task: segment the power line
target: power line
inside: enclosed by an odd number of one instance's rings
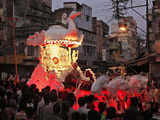
[[[144,20],[146,21],[147,19],[140,13],[136,10],[133,8],[145,7],[146,5],[147,4],[143,5],[139,5],[133,6],[133,0],[131,0],[131,6],[129,7],[125,7],[125,9],[130,9],[136,13],[138,15]],[[146,31],[141,28],[137,26],[137,30],[138,29],[144,33],[146,34]]]
[[[146,31],[141,28],[137,26],[138,29],[142,31],[142,32],[146,34]]]
[[[146,33],[147,31],[146,36],[146,45],[147,51],[149,54],[150,50],[149,39],[149,7],[148,6],[149,0],[146,0]]]
[[[125,7],[124,9],[138,8],[145,7],[147,5],[137,5],[135,6]]]
[[[132,10],[138,15],[141,17],[142,17],[142,20],[143,18],[146,22],[146,18],[136,10],[133,8],[130,9]]]

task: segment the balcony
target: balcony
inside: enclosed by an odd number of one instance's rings
[[[30,35],[34,34],[35,32],[39,32],[47,26],[28,26],[26,27],[22,27],[16,28],[16,37],[28,37]]]

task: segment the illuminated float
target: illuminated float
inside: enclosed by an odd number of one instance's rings
[[[61,25],[54,25],[50,27],[49,28],[49,29],[45,31],[41,31],[40,33],[36,33],[33,35],[28,37],[27,41],[27,45],[34,46],[39,46],[40,48],[40,56],[39,58],[40,62],[35,69],[30,79],[27,84],[30,86],[30,85],[35,84],[36,86],[40,91],[47,86],[50,86],[51,89],[56,89],[60,90],[64,88],[63,84],[62,83],[64,80],[64,76],[75,68],[73,66],[76,62],[78,58],[78,54],[79,52],[77,48],[80,46],[83,40],[83,34],[79,35],[78,31],[74,22],[74,19],[82,13],[78,12],[72,11],[69,17],[67,19],[67,15],[64,13],[62,17],[68,25],[68,28],[65,27]]]

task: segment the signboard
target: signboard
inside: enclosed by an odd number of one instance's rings
[[[102,49],[102,61],[106,61],[106,49]]]

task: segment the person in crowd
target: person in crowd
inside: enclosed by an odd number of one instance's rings
[[[106,86],[109,80],[109,77],[106,73],[106,71],[102,71],[100,77],[97,78],[93,83],[91,87],[91,90],[92,94],[98,93],[99,95],[104,87],[105,89],[106,87]]]
[[[72,93],[68,93],[66,99],[67,104],[68,102],[69,109],[67,115],[68,115],[68,119],[71,120],[72,118],[71,117],[73,112],[74,114],[75,110],[73,108],[74,102],[75,104],[76,99],[75,95]]]
[[[11,120],[15,118],[16,111],[17,107],[16,98],[15,100],[16,95],[14,94],[12,90],[11,91],[9,90],[8,89],[6,101],[6,106],[4,110],[4,115],[6,115],[5,119],[7,120]]]
[[[58,98],[56,90],[52,90],[50,94],[49,95],[49,100],[50,100],[48,105],[46,106],[45,107],[46,114],[45,115],[54,113],[53,112],[53,106],[57,101]]]
[[[90,110],[88,113],[88,120],[101,120],[101,115],[95,110]]]
[[[26,109],[27,117],[32,118],[34,113],[35,108],[33,107],[35,107],[34,104],[33,99],[30,97],[28,100],[27,104],[26,102]]]
[[[95,100],[97,100],[97,98],[93,95],[88,95],[90,96],[85,96],[85,97],[87,104],[87,108],[90,109],[95,109],[95,105],[94,104]]]
[[[0,81],[0,120],[88,120],[113,120],[118,119],[116,110],[120,110],[115,107],[117,106],[107,108],[105,104],[107,99],[107,104],[110,105],[112,96],[106,95],[103,94],[104,99],[100,99],[101,94],[92,94],[81,97],[79,97],[77,101],[78,101],[79,107],[77,111],[73,109],[76,99],[76,94],[68,92],[72,91],[60,91],[58,92],[55,90],[50,91],[50,87],[45,87],[42,91],[38,91],[35,85],[27,86],[26,83],[19,81],[19,83],[15,84],[11,81],[5,80],[7,81]],[[152,114],[158,110],[159,98],[159,91],[158,87],[154,88],[152,85],[152,89],[146,89],[143,94],[137,95],[139,94],[135,94],[131,95],[130,91],[128,90],[127,99],[122,99],[122,102],[126,101],[128,106],[122,109],[120,113],[124,116],[124,120],[148,120],[152,119]],[[118,100],[117,94],[114,99],[115,105],[120,106],[121,104]],[[146,102],[146,107],[142,109],[142,104],[143,106]],[[103,75],[99,77],[107,77]]]
[[[47,112],[46,107],[47,105],[48,107],[50,100],[49,92],[48,94],[47,92],[44,96],[44,103],[45,103],[43,107],[40,108],[40,116],[39,114],[40,118],[39,116],[40,120],[45,120],[49,117],[47,115],[49,114],[46,114],[46,110]]]
[[[22,104],[21,102],[19,110],[16,112],[16,120],[27,120],[27,115],[25,111],[26,111],[26,106],[23,102]]]
[[[80,118],[81,114],[78,112],[73,112],[71,115],[71,119],[68,120],[80,120]]]
[[[152,88],[152,108],[153,112],[158,112],[159,104],[160,100],[159,102],[160,98],[160,95],[158,87],[158,83],[156,82],[154,82]],[[158,81],[160,79],[154,78],[155,81]]]
[[[124,120],[143,120],[144,119],[140,112],[138,110],[138,101],[136,97],[134,97],[130,99],[131,101],[130,106],[126,111],[124,116]]]
[[[38,119],[40,119],[40,115],[41,107],[42,109],[45,105],[44,98],[42,94],[39,99],[39,101],[37,107],[37,112],[36,112]]]
[[[63,120],[60,113],[61,113],[61,106],[60,102],[57,102],[53,107],[53,112],[52,116],[49,116],[51,117],[47,119],[49,120]]]
[[[6,93],[5,88],[6,87],[0,86],[0,119],[2,120],[6,119],[4,117],[4,110],[6,106],[5,93]]]
[[[84,114],[88,114],[89,109],[87,107],[87,103],[85,98],[84,97],[80,97],[78,100],[79,108],[77,111],[78,112],[81,114],[84,113]]]
[[[100,116],[101,114],[101,120],[106,120],[106,116],[105,113],[104,113],[106,108],[106,104],[104,102],[100,102],[98,105]]]
[[[145,108],[143,113],[144,119],[145,120],[152,120],[152,116],[153,112],[151,107],[151,103],[145,103]]]
[[[114,107],[110,107],[108,108],[107,109],[107,119],[105,120],[116,120],[116,109]]]
[[[70,107],[67,101],[63,101],[62,104],[61,116],[63,120],[68,120],[68,112]]]
[[[80,113],[80,120],[87,120],[88,115],[87,117],[87,115],[82,113],[81,115]]]

